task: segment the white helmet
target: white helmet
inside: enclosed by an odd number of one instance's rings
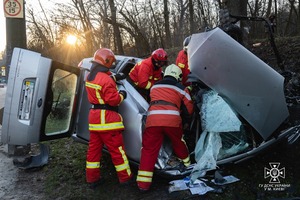
[[[191,39],[191,36],[189,36],[185,38],[183,42],[183,48],[186,52],[187,51],[188,45]]]
[[[164,73],[164,77],[169,76],[174,77],[177,81],[181,81],[182,79],[182,71],[177,65],[173,64],[170,65],[166,68]]]

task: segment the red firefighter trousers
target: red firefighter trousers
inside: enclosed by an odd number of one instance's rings
[[[102,154],[102,149],[105,144],[111,156],[114,165],[116,169],[120,184],[121,183],[125,182],[132,178],[132,176],[128,160],[124,149],[122,133],[121,131],[112,131],[102,132],[90,131],[90,136],[89,145],[87,153],[86,175],[86,179],[88,183],[97,182],[100,178],[100,161]]]
[[[141,151],[141,159],[137,179],[138,187],[141,189],[148,190],[152,182],[152,178],[153,174],[154,166],[157,160],[158,154],[162,144],[165,134],[169,137],[172,143],[173,150],[177,157],[183,160],[189,160],[189,153],[186,144],[182,138],[183,134],[183,130],[178,127],[148,127],[143,134],[142,148]]]

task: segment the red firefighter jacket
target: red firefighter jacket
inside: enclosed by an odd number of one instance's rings
[[[129,74],[130,77],[133,82],[139,87],[147,90],[151,88],[155,82],[156,82],[162,79],[162,69],[160,68],[156,70],[154,70],[154,67],[152,63],[151,57],[147,58],[148,59],[143,60],[135,65],[131,70]]]
[[[188,86],[190,84],[186,82],[188,78],[187,77],[190,72],[190,70],[188,64],[188,58],[187,53],[183,50],[181,50],[178,54],[177,58],[176,59],[176,65],[181,68],[183,75],[182,79],[182,83],[184,86]]]
[[[96,105],[107,105],[113,107],[117,107],[123,100],[123,96],[119,94],[116,84],[110,76],[108,76],[112,73],[108,72],[98,72],[93,80],[90,81],[86,80],[86,87],[88,99],[91,104]],[[90,109],[89,118],[89,130],[96,131],[120,130],[124,130],[123,120],[121,116],[118,112],[112,110],[106,109]]]
[[[190,95],[188,90],[184,88],[184,86],[176,81],[176,80],[172,78],[167,77],[162,80],[156,83],[151,89],[150,94],[151,100],[146,122],[146,127],[157,126],[178,127],[182,127],[182,116],[190,116],[193,112],[193,102]]]

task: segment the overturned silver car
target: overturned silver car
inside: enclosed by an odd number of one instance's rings
[[[182,169],[180,164],[173,155],[172,146],[168,140],[165,141],[160,151],[156,166],[156,172],[171,176],[186,175],[192,172],[196,176],[200,176],[203,172],[213,169],[218,165],[234,162],[239,162],[252,157],[279,141],[286,140],[293,143],[300,135],[298,122],[289,120],[289,107],[286,102],[284,90],[284,77],[278,73],[230,37],[220,29],[216,28],[210,31],[193,35],[189,47],[188,52],[191,71],[191,80],[193,87],[193,98],[195,102],[195,111],[190,128],[185,135],[193,163],[188,169]],[[38,53],[18,48],[15,48],[11,62],[2,127],[2,142],[12,145],[23,145],[67,137],[72,137],[77,141],[85,144],[89,142],[88,115],[90,105],[87,99],[85,88],[85,79],[91,67],[91,58],[83,59],[79,67],[68,66],[44,57]],[[127,91],[128,96],[119,108],[124,120],[125,130],[123,134],[126,152],[131,162],[137,164],[139,163],[143,129],[149,104],[126,79],[117,82],[119,89]],[[128,74],[130,70],[141,58],[117,56],[117,60],[111,71],[116,74],[121,73]]]

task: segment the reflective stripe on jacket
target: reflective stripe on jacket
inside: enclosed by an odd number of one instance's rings
[[[181,50],[178,54],[177,58],[176,59],[176,65],[181,68],[183,75],[182,79],[182,83],[184,86],[188,86],[190,84],[188,83],[187,82],[188,77],[187,77],[190,72],[189,66],[188,63],[188,58],[187,53],[183,50]]]
[[[152,87],[150,92],[151,102],[156,101],[160,102],[161,101],[169,102],[171,104],[151,104],[148,110],[148,114],[146,122],[146,127],[157,126],[178,127],[182,127],[182,120],[181,115],[185,112],[185,114],[190,115],[193,113],[193,102],[190,95],[188,90],[181,84],[177,82],[172,78],[165,78],[158,82]]]
[[[96,76],[95,76],[94,80],[90,81],[87,80],[85,85],[86,85],[87,96],[90,103],[93,104],[107,104],[111,106],[118,106],[123,100],[123,96],[119,94],[116,84],[110,76],[110,72],[97,72]],[[89,116],[89,130],[97,131],[118,130],[123,130],[124,128],[123,122],[122,118],[120,114],[116,112],[111,110],[97,109],[90,109]]]
[[[151,57],[141,61],[134,66],[131,70],[129,74],[131,80],[139,87],[145,89],[150,89],[153,85],[156,82],[162,79],[162,70],[160,67],[158,70],[154,70],[154,67],[152,63]]]

